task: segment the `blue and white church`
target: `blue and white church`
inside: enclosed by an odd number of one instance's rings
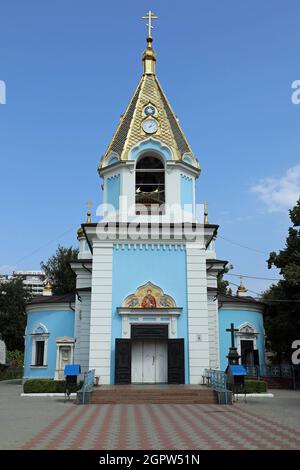
[[[207,206],[196,206],[196,181],[200,174],[200,165],[156,76],[156,56],[150,27],[146,49],[143,54],[143,74],[110,143],[100,162],[98,169],[103,188],[101,218],[97,223],[92,223],[89,211],[87,221],[78,229],[79,256],[71,265],[77,277],[76,292],[63,296],[51,295],[51,286],[46,285],[43,296],[34,298],[27,307],[27,324],[25,336],[25,360],[24,379],[35,378],[64,379],[64,365],[71,363],[81,364],[82,373],[95,368],[100,384],[160,383],[181,384],[201,384],[204,369],[211,368],[225,370],[231,335],[226,330],[234,322],[236,347],[244,365],[264,364],[265,359],[263,315],[264,305],[247,295],[246,288],[241,284],[236,295],[219,295],[217,277],[224,272],[227,262],[217,258],[215,248],[218,226],[208,222]]]

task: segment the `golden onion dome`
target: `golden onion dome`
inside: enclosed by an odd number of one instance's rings
[[[84,238],[84,232],[81,226],[80,226],[77,231],[77,239]]]

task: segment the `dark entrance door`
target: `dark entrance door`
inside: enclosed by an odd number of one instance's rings
[[[168,384],[185,384],[184,358],[184,339],[167,339],[168,359]],[[130,384],[132,380],[131,373],[132,349],[132,339],[118,339],[117,337],[115,345],[115,384]],[[161,330],[154,332],[150,327],[147,333],[145,325],[142,330],[133,330],[134,334],[133,336],[137,336],[140,341],[142,336],[144,341],[162,340],[166,333],[164,328]],[[133,341],[138,340],[135,337]]]
[[[184,339],[169,339],[168,342],[168,384],[185,384],[184,363]]]
[[[131,384],[131,339],[116,339],[115,348],[115,384]]]
[[[254,341],[252,340],[241,340],[241,352],[242,364],[251,366],[252,365],[259,365],[259,359],[258,350],[254,350]]]

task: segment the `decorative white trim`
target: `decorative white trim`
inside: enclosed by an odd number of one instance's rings
[[[138,142],[129,152],[128,157],[129,162],[133,160],[137,161],[143,153],[151,151],[156,152],[159,156],[160,154],[162,158],[165,162],[165,156],[163,152],[166,151],[169,155],[170,158],[167,160],[174,160],[174,156],[172,150],[168,145],[164,144],[159,140],[154,138],[155,137],[149,137]],[[154,144],[158,145],[158,149],[156,149],[150,148],[146,145],[151,144],[152,141]]]
[[[61,349],[64,347],[70,347],[70,364],[74,364],[74,353],[75,339],[64,336],[65,337],[58,337],[56,340],[56,364],[54,380],[63,380],[64,376],[63,374],[64,370],[59,368],[60,363],[60,359]]]
[[[233,396],[240,398],[245,398],[246,395],[246,400],[248,398],[273,398],[274,396],[274,394],[272,393],[248,393],[245,395],[246,394],[236,394]]]
[[[135,316],[151,316],[155,317],[170,316],[178,316],[182,313],[182,308],[151,308],[147,309],[141,308],[137,308],[121,307],[117,309],[119,315],[126,316],[130,315]]]
[[[20,396],[23,397],[63,397],[66,395],[63,393],[21,393]],[[69,397],[74,398],[78,395],[75,393],[71,393]]]
[[[112,164],[112,162],[111,164],[112,160],[117,160],[113,162],[113,163],[117,163],[120,162],[120,157],[118,153],[113,151],[110,151],[109,153],[103,161],[102,166],[102,168],[104,168]]]
[[[194,155],[192,152],[186,152],[183,154],[182,161],[184,161],[186,163],[195,167],[198,169],[200,168],[200,165],[198,160]]]
[[[131,325],[138,324],[150,325],[155,324],[168,324],[168,337],[175,339],[177,338],[177,321],[178,315],[173,315],[165,313],[156,316],[152,314],[147,318],[144,314],[143,309],[138,309],[137,308],[138,312],[134,312],[134,314],[122,315],[122,338],[131,338]],[[156,310],[155,308],[151,310]],[[149,321],[144,321],[149,319]]]
[[[43,323],[38,323],[32,331],[32,346],[31,363],[31,367],[37,368],[39,367],[43,367],[43,368],[47,367],[48,345],[49,332],[45,325],[41,324]],[[36,360],[36,342],[38,341],[44,341],[44,348],[43,365],[37,365],[35,364]],[[36,333],[37,329],[41,329],[45,332],[43,333]]]
[[[30,368],[35,369],[47,369],[48,367],[48,365],[38,366],[34,365],[30,365]]]
[[[49,332],[45,325],[41,323],[38,323],[34,329],[32,330],[32,334],[49,334]],[[43,333],[38,333],[37,331],[38,329],[42,329],[43,331]]]
[[[253,349],[257,350],[257,336],[258,334],[254,325],[249,322],[244,322],[243,324],[239,325],[238,329],[240,331],[236,332],[237,340],[237,347],[238,353],[241,357],[241,341],[247,340],[248,341],[253,341]],[[249,329],[249,331],[245,330]]]
[[[255,305],[251,302],[243,302],[245,301],[237,303],[238,302],[231,302],[233,303],[227,302],[225,303],[219,302],[219,309],[226,310],[244,310],[257,312],[262,314],[264,307],[259,305]]]
[[[75,339],[70,337],[64,336],[60,337],[57,337],[56,339],[56,343],[74,343],[75,341]]]
[[[26,313],[39,312],[40,312],[42,307],[43,311],[55,311],[55,313],[59,311],[63,311],[70,310],[75,307],[75,303],[71,303],[71,309],[69,303],[70,302],[60,303],[47,303],[41,302],[43,303],[38,303],[31,305],[26,306]]]

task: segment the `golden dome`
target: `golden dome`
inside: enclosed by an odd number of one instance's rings
[[[81,226],[80,226],[77,231],[77,239],[84,238],[84,232]]]
[[[237,295],[240,296],[238,295],[243,295],[247,292],[247,288],[244,286],[243,281],[243,276],[240,276],[240,284],[237,290]]]
[[[238,292],[247,292],[247,290],[245,286],[244,285],[240,285],[238,288]]]

